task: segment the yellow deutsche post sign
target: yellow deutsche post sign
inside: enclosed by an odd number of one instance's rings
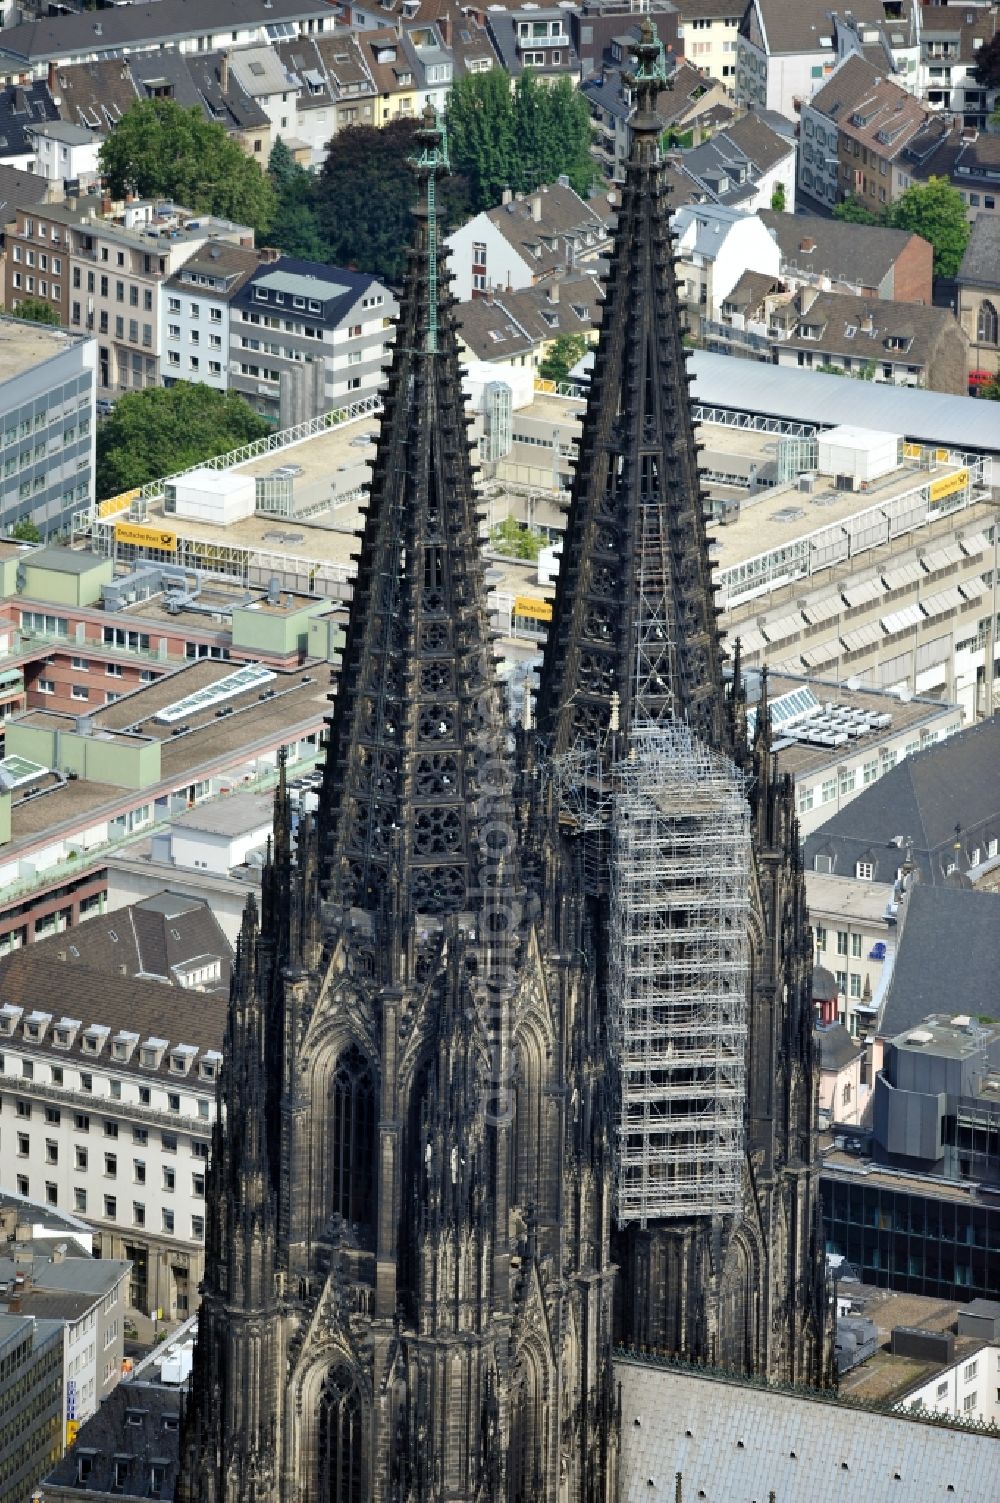
[[[115,542],[161,551],[177,552],[177,537],[174,532],[151,525],[126,522],[115,523]]]
[[[933,502],[943,499],[965,489],[969,480],[969,473],[967,469],[963,468],[950,475],[931,483],[929,491],[929,499]]]
[[[553,610],[552,604],[545,600],[534,597],[519,596],[514,598],[513,609],[513,615],[549,622],[552,620]]]

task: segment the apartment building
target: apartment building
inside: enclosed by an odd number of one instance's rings
[[[58,1320],[64,1324],[63,1405],[66,1444],[71,1445],[80,1425],[93,1415],[122,1378],[124,1352],[124,1320],[128,1298],[130,1265],[125,1260],[95,1257],[65,1242],[47,1246],[18,1238],[0,1249],[0,1313],[18,1313],[40,1320]]]
[[[492,6],[486,10],[486,30],[503,67],[513,78],[529,67],[540,79],[552,81],[565,75],[577,83],[581,73],[580,61],[571,37],[565,10],[559,6],[543,6],[534,4],[508,10]]]
[[[584,200],[564,181],[541,187],[529,196],[505,195],[505,201],[496,208],[480,212],[446,238],[455,297],[463,302],[494,289],[519,290],[578,264],[596,261],[610,244],[610,223],[613,213],[614,190]]]
[[[159,305],[163,384],[169,386],[179,380],[201,382],[220,391],[229,389],[230,307],[233,299],[260,264],[260,254],[249,247],[212,239],[199,248],[164,284]]]
[[[202,0],[194,16],[187,0],[159,0],[155,7],[133,6],[109,7],[98,19],[85,10],[44,16],[5,28],[0,36],[0,77],[16,82],[46,78],[50,63],[66,65],[145,52],[209,53],[231,46],[269,42],[284,37],[319,34],[334,29],[338,13],[322,0]]]
[[[735,93],[737,40],[739,27],[745,8],[738,0],[678,0],[678,42],[684,57],[708,76],[721,80],[730,93]]]
[[[23,1314],[0,1314],[0,1503],[23,1503],[43,1475],[56,1463],[63,1451],[62,1413],[64,1324],[57,1320],[39,1320]]]
[[[3,1180],[20,1195],[71,1211],[91,1225],[101,1255],[131,1263],[128,1303],[148,1315],[162,1309],[165,1319],[183,1318],[194,1307],[203,1266],[205,1179],[225,1023],[230,948],[206,906],[165,892],[119,913],[87,920],[68,940],[61,936],[8,957],[0,968],[5,1001],[0,1008],[0,1141],[3,1145]]]
[[[241,393],[254,408],[283,428],[379,391],[389,356],[398,306],[389,288],[375,277],[287,257],[265,258],[230,300],[229,389]]]
[[[0,329],[0,526],[6,534],[21,520],[31,520],[44,535],[61,532],[68,526],[73,510],[93,500],[95,453],[96,344],[93,338],[81,333],[69,333],[32,322],[1,318]],[[66,279],[67,269],[64,256],[54,256],[48,274]]]
[[[807,906],[813,930],[815,964],[830,972],[836,993],[836,1016],[852,1037],[866,1036],[874,1027],[883,990],[883,980],[891,974],[895,942],[895,914],[892,882],[876,882],[850,874],[836,875],[811,870],[806,873]]]
[[[775,337],[773,356],[779,366],[837,371],[895,385],[924,388],[961,395],[968,390],[969,339],[950,309],[927,305],[858,297],[802,286],[790,301],[772,311],[770,328]]]
[[[998,90],[984,88],[975,77],[975,55],[981,46],[992,39],[1000,24],[1000,11],[995,3],[979,7],[933,6],[925,8],[921,25],[921,69],[924,100],[933,109],[948,113],[964,126],[985,130],[997,101]]]
[[[758,214],[780,247],[780,276],[790,291],[809,285],[825,291],[846,292],[898,302],[932,303],[933,253],[930,243],[915,233],[886,227],[849,224],[826,216],[778,213],[764,208]]]
[[[83,199],[18,211],[16,227],[8,236],[7,299],[28,293],[49,302],[64,326],[94,334],[97,342],[97,395],[106,398],[124,390],[158,385],[161,378],[159,297],[161,284],[194,251],[213,239],[250,247],[254,238],[250,229],[169,205],[138,202],[121,205],[115,211],[109,201]]]

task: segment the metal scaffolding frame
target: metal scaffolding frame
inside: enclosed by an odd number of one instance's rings
[[[635,728],[615,772],[614,814],[611,824],[610,984],[620,1096],[616,1214],[620,1225],[669,1217],[731,1213],[738,1209],[744,1148],[751,851],[749,807],[741,775],[729,760],[702,744],[682,722]]]

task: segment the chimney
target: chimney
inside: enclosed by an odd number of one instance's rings
[[[444,48],[451,48],[451,17],[447,15],[441,15],[438,19],[438,27]]]
[[[816,247],[816,242],[813,237],[807,236],[801,239],[799,243],[799,251],[808,254],[812,253]]]
[[[513,191],[508,187],[503,189],[502,194],[502,206],[505,206],[513,201]]]
[[[862,332],[866,334],[872,334],[874,329],[873,316],[870,311],[866,311],[861,317],[859,326]]]
[[[220,89],[224,97],[228,94],[229,88],[230,52],[227,50],[222,53],[220,64],[219,75]]]
[[[48,63],[47,86],[50,96],[55,96],[58,88],[57,75],[57,63],[53,60]]]
[[[558,304],[560,296],[560,290],[558,281],[554,281],[547,286],[546,291],[547,300],[553,304]]]
[[[542,218],[542,200],[540,194],[536,194],[531,199],[530,204],[531,218],[536,223],[540,223]]]

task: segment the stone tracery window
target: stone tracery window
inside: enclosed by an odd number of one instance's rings
[[[995,304],[988,300],[983,300],[980,304],[978,312],[977,329],[978,342],[996,345],[1000,340],[998,336],[1000,332],[1000,322]]]
[[[332,1212],[363,1228],[371,1225],[373,1217],[376,1109],[375,1082],[370,1064],[357,1046],[351,1045],[338,1059],[331,1085],[330,1191]]]
[[[362,1397],[356,1378],[345,1363],[339,1363],[329,1371],[320,1394],[318,1420],[319,1503],[365,1503],[363,1453],[363,1416]]]

